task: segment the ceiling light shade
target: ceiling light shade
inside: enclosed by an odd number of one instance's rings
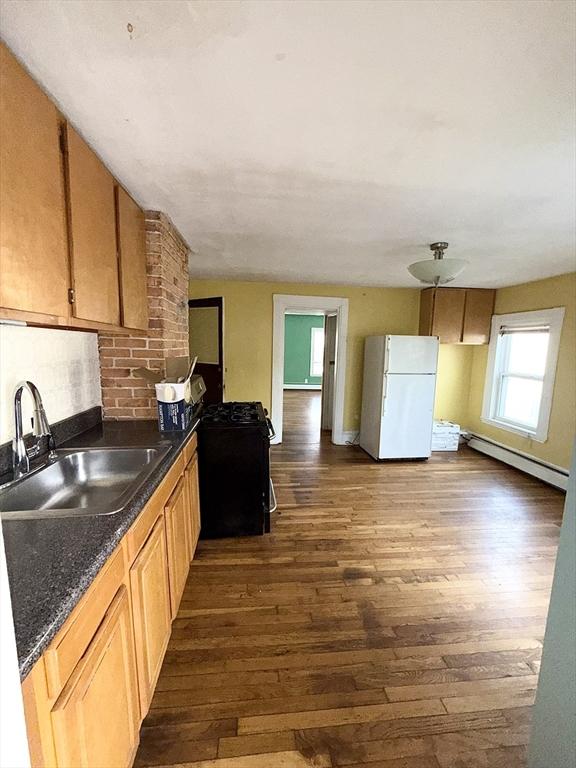
[[[435,285],[441,285],[453,281],[464,269],[468,263],[466,260],[460,259],[444,258],[444,252],[448,246],[448,243],[442,242],[431,244],[430,248],[434,251],[434,259],[425,260],[413,263],[407,268],[412,276],[424,283]]]

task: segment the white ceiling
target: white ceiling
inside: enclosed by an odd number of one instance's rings
[[[417,286],[405,269],[410,262],[429,257],[428,243],[442,239],[451,243],[447,256],[466,258],[472,262],[455,285],[501,286],[575,269],[575,5],[569,0],[335,1],[105,0],[2,0],[2,36],[141,204],[167,212],[193,248],[189,270],[195,276]]]

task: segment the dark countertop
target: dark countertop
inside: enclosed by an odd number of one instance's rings
[[[59,446],[63,448],[144,446],[171,445],[171,449],[123,511],[112,515],[26,520],[6,520],[2,522],[14,618],[20,673],[22,681],[44,651],[149,499],[197,426],[197,420],[184,432],[160,434],[156,420],[104,422]]]

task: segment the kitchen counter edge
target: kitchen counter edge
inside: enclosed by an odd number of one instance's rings
[[[17,646],[20,677],[22,682],[46,649],[154,493],[197,429],[200,420],[196,419],[186,431],[160,434],[155,421],[105,422],[77,436],[60,447],[66,448],[170,445],[170,449],[158,466],[131,498],[123,510],[112,515],[60,518],[41,520],[2,520]]]

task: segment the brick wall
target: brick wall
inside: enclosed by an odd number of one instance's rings
[[[167,216],[160,212],[146,211],[147,284],[149,319],[149,332],[130,336],[99,332],[100,365],[104,418],[112,419],[156,418],[157,413],[154,387],[134,375],[134,369],[142,366],[165,372],[165,358],[188,355],[188,247]]]

